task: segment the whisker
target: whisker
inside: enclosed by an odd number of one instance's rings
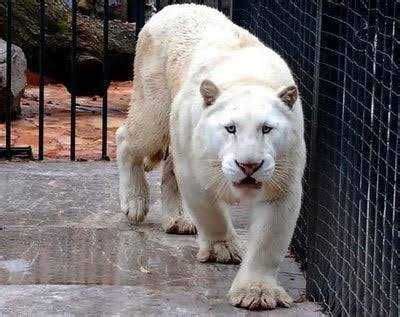
[[[213,168],[210,172],[209,170],[208,172],[210,176],[210,180],[206,187],[206,189],[209,189],[213,187],[218,187],[219,184],[223,178],[223,175],[220,169]]]

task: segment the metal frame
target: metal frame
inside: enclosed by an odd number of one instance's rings
[[[11,91],[11,70],[12,36],[13,29],[12,22],[12,0],[7,0],[7,58],[6,62],[7,66],[7,81],[6,86],[8,93],[6,103],[6,109],[5,124],[6,128],[5,139],[5,147],[0,147],[0,158],[12,159],[13,157],[33,159],[32,147],[19,147],[12,146],[11,138],[12,134],[11,111],[11,104],[12,100]],[[46,43],[46,0],[40,0],[38,14],[40,18],[40,48],[38,64],[39,64],[39,113],[38,120],[39,124],[38,131],[38,151],[37,160],[43,160],[45,156],[44,133],[44,121],[45,109],[44,86]],[[71,29],[72,33],[71,52],[71,89],[70,112],[70,160],[75,162],[76,158],[76,82],[78,74],[77,69],[78,43],[77,28],[78,15],[77,0],[72,0],[72,14]],[[108,110],[108,94],[107,90],[109,82],[109,68],[108,57],[109,35],[109,21],[110,17],[109,0],[104,0],[103,37],[103,94],[101,118],[102,122],[102,137],[101,160],[109,160],[107,148]],[[138,34],[143,26],[145,21],[145,8],[144,1],[134,2],[140,6],[133,5],[134,0],[129,0],[130,7],[133,11],[129,16],[133,16],[136,23],[136,34]]]
[[[13,26],[12,25],[12,0],[7,0],[7,89],[9,93],[7,97],[6,114],[6,130],[5,147],[0,147],[0,158],[12,159],[14,157],[24,157],[28,159],[33,159],[32,147],[19,147],[12,146],[11,137],[12,133],[11,112],[11,51]],[[46,30],[46,0],[40,0],[38,14],[40,18],[40,47],[38,64],[39,66],[39,104],[38,127],[38,152],[37,159],[42,161],[45,157],[44,131],[45,109],[45,99],[44,90],[45,82]],[[76,101],[76,82],[78,74],[77,66],[78,48],[77,23],[79,18],[77,4],[77,0],[71,0],[72,7],[71,10],[72,14],[71,27],[72,38],[71,45],[71,59],[70,63],[71,75],[70,123],[70,161],[76,161],[76,126],[77,122]],[[108,56],[110,7],[109,0],[104,0],[103,37],[103,93],[101,117],[102,123],[102,135],[101,160],[109,160],[107,147],[108,111],[108,100],[109,68]],[[128,21],[136,23],[136,35],[137,37],[145,22],[145,1],[128,0]],[[218,9],[222,10],[222,0],[217,0],[216,4]],[[156,3],[157,10],[161,9],[161,1],[157,0]],[[174,3],[174,1],[168,0],[168,4]]]

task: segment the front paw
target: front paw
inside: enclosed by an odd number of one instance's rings
[[[130,224],[134,225],[143,222],[148,212],[148,200],[145,198],[134,198],[136,199],[131,199],[128,203],[126,208],[124,209],[123,207],[123,211],[127,214],[126,215]]]
[[[201,246],[199,251],[197,255],[197,259],[201,262],[214,262],[236,264],[241,264],[241,256],[240,247],[238,241],[234,240],[222,240],[220,241],[213,241],[209,242],[207,246]]]
[[[166,233],[171,234],[182,234],[195,235],[197,232],[196,226],[194,225],[190,219],[182,215],[172,215],[165,220],[163,224],[163,228]]]
[[[235,306],[252,310],[268,310],[276,308],[278,306],[285,307],[289,307],[293,304],[293,300],[281,286],[271,283],[271,284],[263,282],[251,282],[241,286],[232,288],[228,295],[230,303]]]

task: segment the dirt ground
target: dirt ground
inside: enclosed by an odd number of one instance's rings
[[[70,95],[64,86],[57,84],[46,84],[45,89],[44,148],[45,159],[68,159],[70,148]],[[77,97],[76,133],[76,159],[81,160],[98,160],[101,156],[101,129],[102,125],[101,118],[102,97]],[[32,146],[34,157],[37,158],[38,146],[38,122],[39,100],[38,96],[39,90],[34,81],[30,80],[30,84],[26,89],[21,102],[22,112],[21,118],[12,122],[12,146]],[[132,89],[132,82],[113,82],[110,87],[108,93],[108,156],[115,159],[115,131],[122,123],[126,117]],[[0,123],[0,144],[4,144],[5,136],[5,125]]]

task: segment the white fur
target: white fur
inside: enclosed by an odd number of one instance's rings
[[[199,261],[240,262],[241,249],[230,218],[229,203],[245,201],[252,216],[249,241],[242,264],[229,293],[231,303],[240,307],[268,309],[279,305],[288,306],[292,301],[276,280],[278,265],[288,247],[300,209],[302,192],[301,183],[305,161],[305,149],[303,137],[303,117],[300,100],[291,108],[278,98],[279,91],[295,84],[290,70],[282,58],[245,30],[235,25],[216,10],[197,5],[176,5],[167,7],[153,17],[141,31],[136,49],[134,92],[129,117],[117,133],[121,207],[132,223],[143,221],[148,209],[148,192],[142,164],[145,158],[153,160],[169,147],[173,159],[174,171],[165,164],[163,179],[166,180],[162,202],[169,219],[179,219],[177,233],[190,232],[191,221],[184,215],[183,205],[188,211],[199,232]],[[251,176],[263,184],[260,190],[239,189],[233,184],[240,181],[246,176],[235,162],[263,162],[259,170]],[[220,93],[212,105],[206,106],[200,92],[200,85],[207,78],[218,87]],[[236,134],[227,133],[225,126],[235,124]],[[274,129],[264,135],[261,130],[264,123]]]

